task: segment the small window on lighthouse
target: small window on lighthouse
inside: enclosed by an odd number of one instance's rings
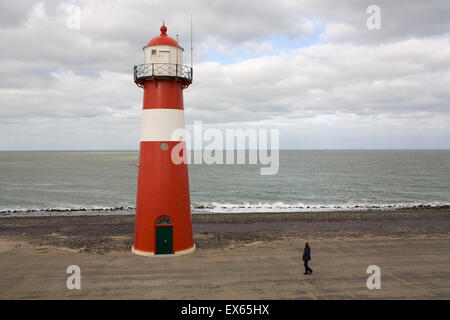
[[[157,51],[156,49],[152,49],[151,52],[152,55],[156,55]]]

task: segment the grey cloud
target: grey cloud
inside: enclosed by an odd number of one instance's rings
[[[186,91],[186,101],[189,106],[200,106],[204,109],[217,110],[216,117],[205,117],[208,121],[225,122],[235,120],[235,107],[240,107],[239,119],[243,121],[269,119],[277,115],[288,117],[299,117],[323,114],[345,113],[364,114],[407,114],[411,117],[415,117],[418,110],[428,114],[449,113],[450,92],[446,89],[450,86],[450,61],[443,59],[450,51],[450,42],[444,38],[439,39],[408,41],[371,47],[357,46],[349,44],[328,44],[318,45],[273,57],[264,57],[226,66],[210,63],[197,65],[196,73],[199,79],[192,89],[192,93]],[[435,61],[440,61],[441,68],[435,68]]]
[[[202,120],[211,124],[258,122],[263,123],[284,123],[295,131],[302,126],[311,129],[312,124],[328,119],[326,128],[331,130],[341,126],[347,130],[359,123],[375,127],[382,121],[392,127],[401,122],[408,129],[419,121],[436,124],[441,136],[449,133],[442,128],[442,119],[449,119],[450,93],[450,33],[449,6],[446,1],[376,1],[382,11],[382,30],[371,31],[366,28],[366,9],[373,1],[322,1],[318,0],[237,2],[223,1],[68,1],[8,1],[0,2],[0,117],[2,138],[0,147],[14,145],[6,136],[23,137],[23,128],[56,145],[58,140],[43,131],[57,130],[62,137],[72,137],[80,125],[85,129],[73,147],[89,141],[86,135],[95,133],[103,145],[121,133],[120,145],[133,144],[138,138],[142,92],[132,81],[131,67],[142,62],[142,48],[158,31],[164,18],[172,36],[179,34],[185,50],[185,62],[189,57],[189,12],[193,13],[194,23],[195,59],[194,84],[184,92],[187,121]],[[297,39],[308,34],[321,33],[322,42],[295,50],[279,49],[271,40],[279,38]],[[256,53],[254,57],[227,64],[201,61],[213,51],[225,54],[240,51]],[[66,26],[65,4],[79,4],[82,10],[81,30],[69,30]]]

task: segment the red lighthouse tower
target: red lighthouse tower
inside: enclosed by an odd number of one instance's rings
[[[192,82],[192,68],[182,64],[183,49],[179,45],[177,41],[167,35],[167,27],[163,24],[160,29],[161,34],[150,41],[144,48],[144,64],[134,66],[134,79],[136,84],[144,90],[137,193],[135,231],[134,244],[132,248],[133,253],[146,256],[151,256],[157,254],[173,254],[178,255],[190,253],[196,249],[193,239],[190,205],[188,171],[186,160],[179,164],[173,161],[171,155],[174,148],[185,150],[185,142],[178,138],[173,138],[172,133],[178,129],[184,129],[183,89],[187,88]]]

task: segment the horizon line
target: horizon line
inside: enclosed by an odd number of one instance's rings
[[[279,151],[450,151],[450,148],[280,148]],[[0,152],[88,152],[109,151],[113,152],[122,151],[133,152],[137,152],[141,149],[0,149]],[[220,151],[257,151],[260,149],[221,149]],[[188,151],[216,151],[214,150],[192,149],[188,149]],[[271,151],[270,149],[266,151]]]

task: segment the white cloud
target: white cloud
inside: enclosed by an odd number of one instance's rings
[[[448,38],[424,40],[411,40],[374,47],[359,46],[350,44],[321,44],[302,49],[285,52],[277,56],[268,56],[239,62],[234,64],[222,66],[216,63],[199,64],[196,69],[197,83],[186,94],[187,106],[194,111],[198,109],[216,110],[203,118],[215,122],[225,122],[235,118],[236,109],[240,110],[240,120],[265,119],[281,115],[287,118],[308,116],[320,114],[341,114],[345,113],[366,114],[402,114],[409,117],[415,117],[416,111],[431,114],[448,113],[449,109],[450,61],[445,59],[445,55],[450,55],[450,43]]]
[[[161,20],[165,19],[171,36],[179,34],[185,50],[185,61],[189,61],[189,12],[194,16],[195,65],[194,82],[185,92],[186,121],[202,120],[211,124],[245,126],[252,123],[283,127],[284,145],[305,147],[332,145],[339,136],[344,148],[347,136],[348,146],[364,145],[367,140],[375,147],[390,144],[393,140],[378,132],[380,128],[399,137],[397,146],[412,147],[419,131],[423,138],[418,146],[437,145],[449,147],[450,136],[447,124],[450,117],[450,33],[449,7],[444,1],[434,1],[426,5],[418,1],[379,1],[382,17],[382,30],[371,31],[366,28],[366,8],[371,2],[347,1],[338,5],[331,1],[262,1],[247,3],[223,1],[168,2],[164,1],[77,1],[82,10],[81,30],[71,30],[66,27],[66,2],[14,1],[4,0],[0,5],[0,148],[43,148],[61,145],[81,149],[85,146],[94,148],[135,146],[139,136],[140,114],[143,93],[132,81],[132,65],[142,63],[142,47],[158,32]],[[317,42],[301,48],[289,49],[283,41],[296,41],[304,36],[317,37]],[[219,56],[215,62],[202,61],[212,53]],[[221,61],[220,56],[232,58],[226,64]],[[32,133],[35,140],[26,139]]]

